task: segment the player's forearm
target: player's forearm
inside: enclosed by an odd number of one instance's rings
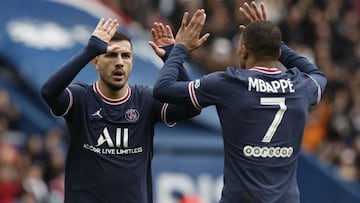
[[[188,51],[184,46],[180,45],[176,45],[171,52],[163,67],[160,71],[159,77],[154,87],[154,94],[155,98],[163,102],[178,103],[186,102],[186,96],[187,86],[188,82],[177,82],[180,73],[180,69],[183,69],[182,64],[184,63],[185,59],[188,55]]]
[[[316,71],[320,70],[312,63],[307,59],[305,57],[301,56],[289,47],[284,43],[282,43],[281,46],[281,56],[279,60],[286,68],[291,68],[296,67],[301,71],[310,74],[315,71]]]
[[[183,66],[183,64],[181,64],[181,68],[179,68],[179,73],[177,81],[189,81],[191,80],[190,77],[187,72]],[[165,51],[165,55],[162,57],[161,58],[163,61],[165,63],[167,59],[168,58],[171,51],[174,46],[174,44],[170,45],[169,45],[162,47]]]
[[[286,68],[291,68],[295,67],[299,69],[300,71],[308,74],[312,76],[317,82],[320,86],[323,92],[324,90],[327,82],[324,73],[314,64],[304,57],[298,54],[284,43],[282,43],[281,46],[281,56],[279,60]]]
[[[170,104],[167,111],[167,121],[171,123],[172,122],[177,122],[192,118],[193,117],[199,115],[201,112],[201,110],[196,108],[192,105],[172,105]]]
[[[41,93],[44,99],[47,101],[54,99],[62,93],[65,89],[72,81],[81,70],[83,68],[89,63],[89,61],[98,55],[106,52],[107,44],[99,39],[95,37],[91,37],[87,46],[82,49],[78,54],[73,57],[68,61],[62,65],[58,71],[57,71],[46,81],[41,90]]]

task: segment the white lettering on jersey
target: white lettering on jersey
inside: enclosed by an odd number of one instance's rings
[[[131,154],[135,154],[143,152],[143,148],[142,147],[130,148],[123,149],[119,148],[98,148],[89,144],[84,143],[82,147],[88,150],[99,154],[112,155],[116,155]]]
[[[86,149],[93,152],[101,154],[117,155],[130,154],[134,154],[143,152],[143,147],[141,147],[129,148],[129,132],[128,128],[116,128],[116,131],[114,141],[111,137],[109,131],[107,127],[104,127],[103,132],[103,133],[99,135],[96,146],[94,146],[90,144],[84,143],[83,146]],[[107,142],[107,146],[102,146],[106,148],[102,148],[98,147],[102,145]],[[115,140],[115,145],[114,143]]]
[[[103,130],[103,134],[100,134],[98,138],[96,147],[97,147],[107,142],[107,143],[109,147],[113,147],[116,145],[116,147],[120,148],[121,147],[129,147],[129,137],[128,128],[123,128],[125,129],[119,128],[116,129],[115,141],[115,145],[114,146],[113,140],[112,140],[107,127],[106,126]],[[123,129],[123,133],[122,135],[122,131]]]
[[[274,80],[270,82],[265,81],[261,79],[257,78],[248,77],[248,91],[252,91],[268,93],[284,93],[288,92],[291,93],[295,92],[292,81],[290,79],[286,79]]]
[[[96,147],[100,146],[101,145],[106,142],[107,142],[108,146],[110,147],[114,147],[114,145],[111,138],[107,128],[106,126],[103,130],[103,134],[100,134],[99,138],[98,138]]]

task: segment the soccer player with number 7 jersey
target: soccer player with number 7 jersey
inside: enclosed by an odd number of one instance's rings
[[[201,46],[208,38],[209,34],[200,35],[202,29],[206,19],[205,11],[201,9],[196,12],[188,24],[187,21],[188,13],[185,13],[181,25],[175,38],[175,44],[161,71],[158,79],[154,87],[154,96],[161,101],[182,104],[190,104],[199,109],[212,105],[216,107],[221,124],[224,144],[224,185],[220,201],[222,203],[300,203],[300,195],[296,178],[297,161],[301,150],[301,145],[309,107],[319,102],[326,85],[326,79],[324,75],[317,67],[288,47],[281,40],[281,33],[278,27],[266,20],[266,15],[263,3],[260,11],[254,1],[250,7],[246,2],[239,12],[251,23],[240,26],[241,34],[239,41],[237,54],[240,62],[240,68],[228,67],[226,71],[211,73],[193,81],[181,82],[176,79],[189,52]],[[288,69],[282,72],[277,66],[277,59]]]

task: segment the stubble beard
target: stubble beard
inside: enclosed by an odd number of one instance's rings
[[[105,79],[101,77],[101,78],[107,87],[111,90],[116,91],[121,90],[125,85],[127,80],[126,78],[123,82],[122,80],[121,83],[113,83],[109,80],[105,80]]]
[[[124,87],[126,83],[116,84],[105,82],[109,89],[116,91],[120,90]]]

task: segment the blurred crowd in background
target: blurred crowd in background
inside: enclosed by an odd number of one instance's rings
[[[26,134],[16,129],[22,109],[13,104],[7,91],[3,89],[0,92],[0,203],[59,203],[63,202],[64,190],[64,168],[66,149],[65,135],[63,129],[56,127],[49,129],[47,133],[43,135],[39,134]]]
[[[310,110],[308,121],[304,136],[303,152],[317,156],[323,164],[334,166],[341,179],[348,182],[360,182],[360,0],[264,0],[268,19],[277,24],[283,32],[283,41],[313,62],[325,72],[328,80],[326,91],[319,105]],[[7,90],[0,90],[0,203],[9,203],[16,201],[20,203],[45,202],[62,202],[64,190],[63,184],[64,178],[64,165],[66,150],[66,133],[60,128],[54,127],[43,135],[36,134],[28,135],[17,130],[16,126],[21,114],[21,108],[17,108],[12,102]],[[144,33],[148,32],[155,21],[170,25],[175,34],[179,26],[184,11],[194,12],[198,8],[205,8],[207,17],[204,33],[209,32],[211,36],[206,44],[191,54],[190,60],[206,73],[224,69],[228,66],[238,66],[238,62],[235,54],[239,36],[238,25],[246,23],[237,9],[246,1],[240,0],[101,0],[134,20],[133,29]]]

